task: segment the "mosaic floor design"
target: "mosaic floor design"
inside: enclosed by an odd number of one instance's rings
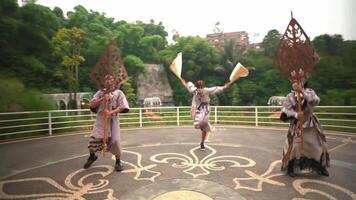
[[[310,199],[349,199],[356,200],[355,189],[346,187],[347,183],[331,177],[321,177],[312,172],[301,172],[298,178],[293,179],[280,172],[279,153],[252,147],[226,143],[211,143],[207,145],[205,151],[201,151],[195,143],[177,143],[175,144],[155,144],[138,146],[125,149],[123,161],[125,169],[121,174],[113,170],[114,158],[109,156],[100,159],[88,170],[80,169],[86,157],[79,158],[16,175],[0,182],[0,199],[41,199],[45,200],[62,199],[118,199],[122,200],[137,199],[151,199],[155,200],[168,199],[212,199],[216,200],[223,199],[269,199],[267,195],[272,195],[276,198],[281,199],[303,200]],[[356,177],[354,172],[350,181]]]

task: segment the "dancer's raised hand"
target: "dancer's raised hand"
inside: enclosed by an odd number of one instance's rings
[[[225,83],[226,84],[222,87],[225,89],[229,88],[231,86],[232,82],[229,82]]]

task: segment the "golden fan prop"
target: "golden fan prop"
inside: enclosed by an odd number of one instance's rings
[[[180,53],[182,52],[178,53],[176,58],[173,61],[170,66],[171,71],[180,79],[181,79],[182,63],[182,53]]]
[[[249,71],[240,63],[237,63],[237,64],[231,74],[229,79],[231,83],[236,81],[237,80],[241,77],[246,77],[249,75]]]

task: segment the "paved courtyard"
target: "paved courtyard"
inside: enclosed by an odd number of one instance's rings
[[[216,127],[215,131],[211,134],[205,151],[199,150],[198,145],[200,136],[198,131],[190,127],[172,128],[135,129],[122,131],[122,135],[124,151],[123,160],[125,169],[122,173],[114,171],[114,158],[109,154],[104,157],[100,156],[90,169],[81,169],[87,158],[87,151],[88,133],[32,139],[4,143],[0,143],[0,199],[99,199],[142,200],[171,200],[187,199],[192,200],[285,199],[323,199],[356,200],[356,134],[348,133],[335,133],[327,132],[327,142],[332,161],[329,169],[330,177],[319,176],[314,172],[303,171],[295,178],[288,177],[280,170],[282,149],[287,130],[222,127]]]

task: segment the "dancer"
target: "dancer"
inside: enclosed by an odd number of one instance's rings
[[[122,154],[122,150],[120,134],[120,129],[119,118],[118,113],[125,113],[129,111],[128,103],[124,94],[121,90],[117,89],[117,82],[113,75],[105,75],[104,84],[104,89],[98,91],[94,96],[90,103],[90,108],[97,113],[97,115],[93,130],[90,136],[89,141],[88,147],[90,155],[87,161],[84,165],[84,168],[89,168],[92,164],[98,157],[94,154],[98,151],[103,151],[103,145],[107,144],[107,151],[110,151],[116,157],[115,170],[118,171],[122,171],[123,167],[120,160]],[[107,140],[104,144],[103,138],[104,138],[104,126],[105,116],[107,120]],[[107,106],[105,109],[105,104]]]
[[[284,121],[291,120],[283,152],[282,165],[282,170],[287,169],[287,174],[292,177],[295,177],[294,169],[298,167],[302,170],[307,168],[312,169],[322,175],[329,176],[329,174],[326,167],[329,167],[330,158],[326,146],[326,138],[324,134],[319,121],[315,114],[313,114],[313,108],[319,105],[320,99],[312,89],[308,88],[303,88],[299,83],[294,83],[292,92],[288,94],[284,103],[280,118]],[[302,111],[298,113],[298,100],[297,93],[301,94],[301,97]],[[303,140],[302,138],[301,129],[303,129]]]
[[[223,86],[219,86],[208,88],[206,88],[203,80],[198,80],[195,85],[191,82],[187,82],[181,78],[182,84],[187,88],[189,92],[193,94],[191,111],[191,115],[194,121],[194,127],[201,130],[201,136],[200,149],[205,150],[204,144],[206,137],[207,133],[211,131],[211,127],[209,121],[210,105],[210,97],[208,96],[222,92],[226,89],[233,83],[229,82]]]

